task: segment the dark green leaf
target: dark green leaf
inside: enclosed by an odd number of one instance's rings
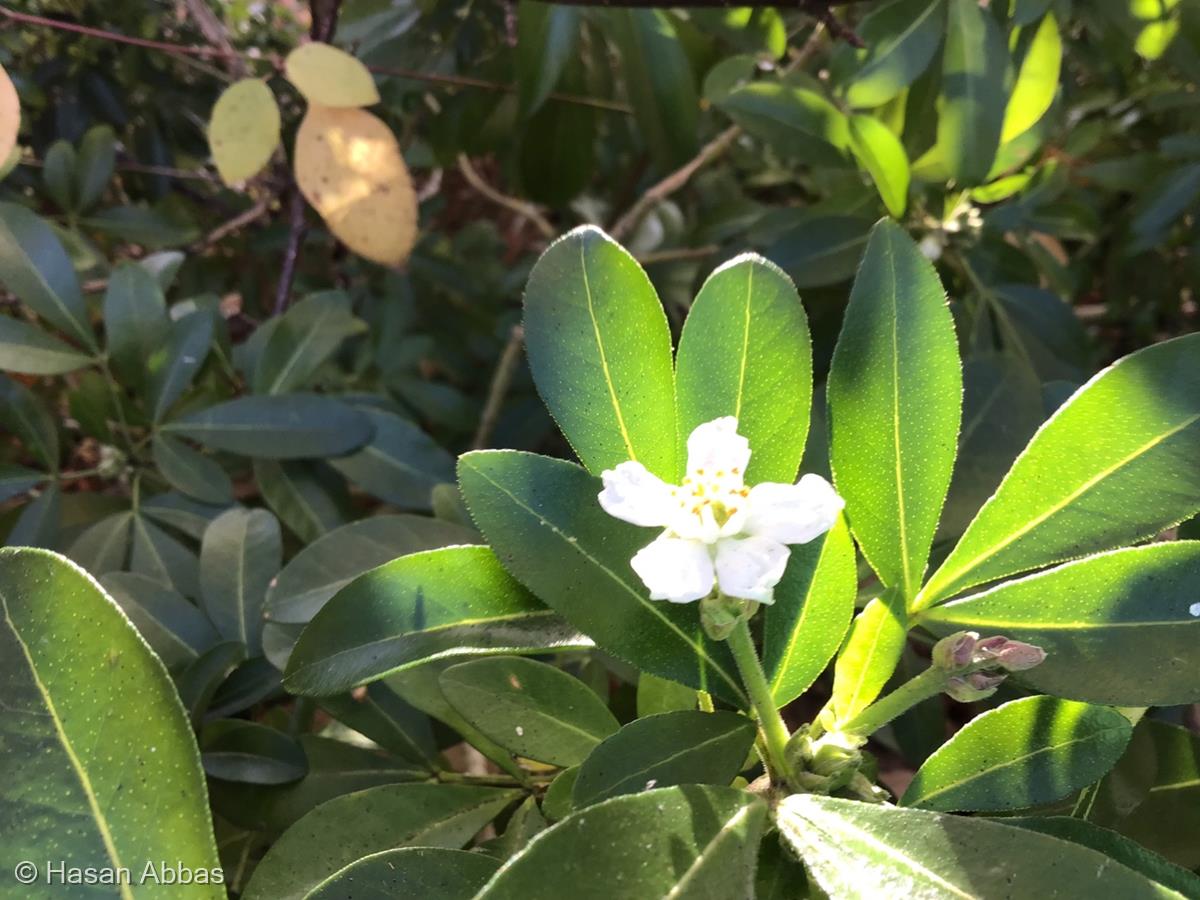
[[[372,439],[355,453],[333,460],[332,465],[347,478],[368,493],[398,507],[409,509],[429,510],[431,501],[431,491],[436,484],[454,481],[454,458],[415,424],[393,413],[375,409],[361,409],[362,413],[370,419],[374,429]]]
[[[234,782],[274,785],[298,781],[307,774],[308,766],[303,750],[295,740],[282,732],[259,723],[238,719],[223,719],[206,725],[201,735],[201,760],[205,772],[211,777]]]
[[[213,341],[213,318],[207,312],[199,311],[188,315],[172,323],[165,344],[150,356],[147,364],[149,383],[149,403],[154,423],[161,422],[174,404],[184,393],[205,361]]]
[[[58,375],[73,371],[94,362],[91,358],[35,326],[10,316],[0,315],[0,370],[32,375]]]
[[[58,471],[60,452],[57,427],[54,419],[41,401],[26,387],[16,380],[0,375],[0,425],[15,435],[26,449],[49,471]]]
[[[1179,865],[1190,869],[1200,866],[1200,846],[1194,838],[1200,831],[1200,738],[1187,729],[1148,719],[1138,726],[1138,732],[1147,731],[1154,742],[1156,761],[1156,776],[1147,796],[1126,819],[1116,825],[1120,832]]]
[[[838,215],[822,216],[809,218],[782,234],[764,251],[767,256],[782,267],[800,289],[839,283],[852,277],[857,270],[870,234],[871,221],[856,216]]]
[[[325,534],[346,524],[349,501],[347,489],[341,476],[326,463],[318,461],[276,461],[256,458],[253,462],[254,475],[265,502],[285,525],[304,543],[311,543]]]
[[[1005,113],[1005,76],[1008,58],[1003,38],[992,16],[974,0],[950,0],[943,65],[937,135],[937,146],[951,178],[962,187],[983,183],[989,174],[999,146]]]
[[[113,129],[107,125],[96,125],[88,130],[81,141],[77,163],[74,170],[77,207],[80,211],[86,211],[100,199],[112,177],[115,168],[116,140]]]
[[[38,547],[50,549],[58,545],[59,533],[61,522],[61,503],[62,493],[57,484],[51,483],[45,487],[33,501],[25,505],[6,539],[7,547]]]
[[[200,588],[206,613],[222,635],[245,645],[250,656],[258,655],[261,649],[262,611],[268,585],[282,566],[282,540],[279,524],[271,512],[234,507],[215,519],[204,533],[200,561]]]
[[[574,7],[546,4],[524,0],[519,6],[517,17],[518,25],[516,59],[516,70],[518,101],[523,114],[529,116],[538,109],[554,89],[564,69],[575,55],[580,27],[580,11]]]
[[[154,461],[160,473],[172,487],[184,494],[205,502],[216,504],[229,504],[233,502],[233,486],[229,476],[213,458],[197,451],[182,441],[167,434],[159,434],[153,438],[151,447]]]
[[[130,565],[132,571],[143,574],[162,584],[173,588],[186,596],[193,597],[198,594],[198,560],[194,552],[173,536],[153,523],[146,515],[135,512],[132,525],[132,547]]]
[[[929,65],[941,42],[945,27],[945,0],[895,0],[869,12],[856,29],[867,48],[860,53],[861,60],[846,89],[846,101],[855,108],[869,108],[878,106],[893,98],[915,80]]]
[[[141,265],[126,261],[117,265],[110,275],[103,303],[103,314],[106,336],[106,348],[111,366],[124,380],[137,385],[144,379],[147,365],[153,353],[163,345],[171,328],[162,289],[155,277]]]
[[[364,330],[366,325],[353,316],[349,299],[342,291],[326,291],[305,297],[289,308],[272,329],[258,358],[254,376],[254,392],[268,394],[282,394],[306,386],[321,365],[333,355],[347,338]]]
[[[173,590],[145,576],[129,572],[111,572],[101,577],[101,583],[124,611],[131,621],[168,668],[175,671],[192,663],[222,639],[212,624],[197,607]]]
[[[777,152],[790,159],[798,159],[813,165],[843,165],[850,138],[847,117],[824,97],[810,90],[778,82],[760,81],[750,83],[730,91],[719,103],[720,108],[747,131],[770,144]]]
[[[21,495],[38,486],[49,478],[47,474],[22,466],[5,463],[0,463],[0,503]]]
[[[71,543],[66,555],[83,568],[98,577],[125,568],[130,546],[130,531],[133,515],[130,511],[122,511],[105,517],[88,527]],[[109,587],[110,593],[116,593]]]
[[[346,866],[306,896],[312,900],[389,900],[400,897],[420,898],[424,900],[471,900],[499,867],[499,861],[479,853],[459,850],[421,847],[385,851],[368,856]]]

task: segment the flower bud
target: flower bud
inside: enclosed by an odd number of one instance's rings
[[[1009,672],[1023,671],[1033,668],[1045,660],[1046,653],[1043,649],[1034,645],[998,636],[979,642],[975,650],[975,659],[979,662],[994,660],[999,667]]]
[[[984,699],[994,694],[1000,684],[1004,681],[1006,676],[1002,674],[991,675],[981,672],[977,672],[962,676],[956,676],[949,679],[944,693],[959,702],[971,702]]]
[[[934,665],[946,671],[953,672],[963,669],[972,662],[979,635],[975,632],[962,631],[950,635],[937,642],[932,649],[932,660]]]

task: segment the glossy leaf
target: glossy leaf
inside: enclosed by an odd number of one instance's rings
[[[206,616],[193,604],[173,590],[143,575],[130,572],[110,572],[102,577],[100,582],[119,605],[142,636],[169,669],[175,671],[192,663],[222,639]]]
[[[725,788],[687,786],[662,789],[617,798],[574,814],[535,838],[523,851],[507,863],[477,895],[478,900],[558,900],[566,895],[582,900],[609,900],[617,889],[627,897],[682,897],[710,899],[752,896],[756,852],[766,816],[766,804],[749,794]]]
[[[1048,110],[1057,92],[1063,52],[1058,25],[1053,13],[1047,13],[1038,28],[1022,62],[1005,111],[1000,141],[1006,143],[1032,127]]]
[[[639,718],[666,712],[682,710],[696,710],[698,701],[697,692],[691,688],[643,671],[638,677],[636,700],[636,711]]]
[[[72,542],[66,552],[67,556],[87,571],[102,578],[107,573],[117,572],[125,567],[130,545],[130,533],[133,514],[127,510],[104,517],[89,526]],[[106,584],[106,589],[116,596],[116,591]]]
[[[1043,896],[1050,876],[1062,900],[1083,900],[1098,896],[1170,898],[1179,896],[1096,851],[1052,837],[983,818],[960,817],[809,794],[784,798],[776,818],[782,835],[803,860],[812,879],[828,895],[849,900],[874,896],[875,886],[884,884],[893,895],[917,898],[1029,896]]]
[[[880,119],[865,115],[854,115],[849,120],[850,146],[855,156],[870,175],[889,213],[898,220],[904,214],[907,204],[910,175],[908,159],[903,145],[898,138]]]
[[[476,852],[425,847],[381,851],[365,857],[343,868],[306,896],[314,900],[341,900],[350,896],[358,900],[387,900],[398,897],[411,897],[426,900],[471,900],[499,867],[499,861]]]
[[[89,350],[97,350],[95,336],[88,321],[86,305],[71,261],[55,233],[46,222],[24,207],[9,203],[0,203],[0,282],[45,320],[80,342]]]
[[[846,514],[862,552],[885,584],[912,598],[919,587],[953,468],[961,412],[962,374],[955,333],[945,294],[933,268],[899,226],[885,219],[875,226],[853,288],[831,366],[827,389],[831,427],[830,457],[836,488],[846,502]]]
[[[196,596],[198,589],[198,561],[194,552],[179,540],[139,512],[133,515],[130,562],[130,570],[142,574],[187,596]]]
[[[291,394],[280,396],[244,396],[181,417],[165,424],[163,429],[198,441],[214,449],[265,459],[291,459],[339,455],[358,448],[371,438],[371,422],[365,415],[333,398],[312,394]]]
[[[103,304],[106,344],[110,365],[128,383],[138,385],[144,379],[147,365],[153,353],[162,346],[171,328],[162,289],[153,275],[138,263],[124,262],[116,266],[109,278]]]
[[[840,520],[823,538],[791,548],[791,557],[782,580],[775,590],[775,603],[765,609],[763,663],[776,705],[782,707],[806,691],[826,667],[841,645],[851,622],[857,590],[857,570],[854,546],[844,520]]]
[[[543,400],[585,466],[595,474],[627,460],[638,460],[659,476],[672,479],[676,470],[674,391],[670,337],[666,318],[653,286],[632,256],[598,229],[584,225],[561,238],[542,254],[530,275],[525,294],[525,338],[531,371]]]
[[[783,268],[800,289],[839,283],[850,279],[856,272],[869,238],[872,221],[857,216],[839,215],[817,215],[808,218],[782,234],[764,251],[766,256]]]
[[[200,561],[200,587],[205,611],[220,633],[228,639],[238,641],[245,645],[250,656],[258,655],[261,647],[262,611],[268,585],[282,566],[282,539],[278,521],[271,513],[261,509],[251,510],[235,507],[215,519],[204,533]]]
[[[426,510],[430,508],[432,488],[440,483],[452,482],[454,478],[454,458],[415,424],[391,412],[363,408],[362,413],[369,418],[373,426],[372,440],[355,453],[335,459],[331,464],[349,480],[372,495],[400,508]]]
[[[256,175],[267,165],[280,141],[281,116],[273,93],[263,80],[255,78],[244,78],[232,84],[222,92],[213,108],[208,127],[208,139],[214,162],[225,185],[235,185]]]
[[[430,760],[437,755],[431,723],[428,716],[407,702],[383,682],[370,684],[365,690],[322,699],[319,704],[341,722],[374,741],[380,746],[423,768],[432,769]]]
[[[811,344],[806,315],[791,280],[776,266],[757,256],[745,255],[728,262],[710,275],[695,298],[681,336],[676,367],[676,398],[680,444],[675,475],[682,477],[686,464],[686,440],[696,426],[724,416],[738,418],[738,432],[748,439],[753,452],[745,475],[749,484],[766,481],[794,483],[808,430],[812,390]]]
[[[457,544],[478,543],[478,535],[472,529],[452,523],[410,515],[379,515],[348,524],[314,540],[293,557],[271,582],[267,592],[266,617],[273,622],[306,623],[340,590],[361,574],[407,554]]]
[[[618,722],[598,695],[583,682],[550,665],[518,657],[502,657],[472,661],[452,666],[440,675],[442,693],[455,709],[484,734],[517,756],[564,767],[579,764],[599,743],[618,729]]]
[[[607,516],[596,499],[601,482],[571,463],[513,451],[482,451],[461,456],[459,466],[460,486],[476,523],[507,568],[544,602],[604,649],[648,672],[737,701],[744,695],[727,647],[705,638],[695,606],[649,601],[645,588],[629,566],[630,558],[655,535]]]
[[[922,765],[902,798],[902,805],[945,812],[1014,809],[1038,806],[1059,799],[1099,779],[1118,761],[1128,742],[1133,726],[1123,714],[1110,708],[1040,696],[1011,701],[972,719]]]
[[[39,398],[19,381],[0,375],[0,425],[16,436],[26,450],[34,456],[48,471],[56,471],[59,466],[60,449],[56,422]]]
[[[86,132],[81,142],[75,172],[75,193],[79,210],[86,211],[99,201],[110,183],[115,169],[116,149],[116,138],[113,128],[108,125],[95,125]]]
[[[275,394],[286,393],[306,386],[316,372],[340,347],[347,338],[364,330],[364,324],[353,315],[349,298],[342,291],[325,291],[305,297],[289,307],[271,330],[257,362],[254,374],[254,386],[257,393]]]
[[[74,371],[93,362],[91,358],[35,326],[10,316],[0,316],[0,370],[30,375],[59,375]]]
[[[917,620],[939,634],[964,629],[976,630],[985,636],[999,634],[1033,643],[1048,651],[1046,662],[1020,676],[1043,692],[1085,701],[1128,706],[1172,705],[1200,701],[1200,685],[1194,675],[1200,663],[1200,609],[1195,602],[1200,593],[1200,541],[1179,541],[1124,549],[1081,559],[930,609]]]
[[[838,721],[850,720],[877,698],[899,664],[907,636],[907,626],[903,598],[894,588],[871,600],[853,621],[846,642],[839,653],[835,666],[831,705]]]
[[[757,735],[753,722],[744,716],[729,712],[675,711],[637,719],[603,741],[583,762],[573,788],[573,808],[579,809],[619,795],[646,791],[651,788],[687,784],[728,785],[742,768]]]
[[[25,493],[47,480],[48,476],[44,473],[22,466],[4,463],[0,463],[0,503]]]
[[[278,461],[256,458],[253,462],[254,476],[265,502],[287,528],[305,543],[311,543],[325,534],[346,524],[349,504],[348,492],[341,476],[326,463],[319,461]]]
[[[518,101],[522,112],[528,116],[538,109],[554,89],[567,65],[576,52],[580,25],[580,11],[572,7],[542,4],[526,0],[519,5],[517,17],[517,36],[516,69]]]
[[[6,537],[6,545],[12,547],[35,547],[51,549],[58,545],[61,520],[62,492],[57,484],[51,483],[45,487],[35,499],[25,505]]]
[[[1142,540],[1192,515],[1200,506],[1200,477],[1190,462],[1200,451],[1200,335],[1188,335],[1130,354],[1097,375],[1075,394],[1042,426],[939,569],[930,578],[916,606],[928,606],[974,585],[1060,561]]]
[[[638,126],[658,167],[666,169],[685,162],[695,152],[699,104],[692,68],[671,19],[663,9],[606,9],[603,21],[619,51],[622,70]]]
[[[1147,796],[1128,817],[1114,826],[1122,833],[1179,865],[1191,869],[1200,866],[1200,848],[1194,838],[1200,828],[1200,738],[1187,729],[1154,720],[1147,720],[1138,726],[1138,730],[1147,732],[1154,742],[1156,775]]]
[[[937,146],[951,178],[961,186],[976,185],[986,180],[999,146],[1005,113],[1005,78],[1008,56],[1003,39],[993,17],[974,0],[950,0],[945,44],[937,134]]]
[[[428,661],[451,656],[527,652],[586,646],[590,643],[542,605],[505,572],[490,549],[483,547],[454,547],[411,554],[363,574],[337,593],[313,618],[291,655],[284,681],[290,691],[317,696],[333,694]]]
[[[282,732],[260,723],[238,719],[225,719],[212,722],[205,727],[201,736],[201,759],[205,772],[211,777],[229,781],[254,784],[285,784],[300,780],[307,774],[307,760],[301,747],[293,738]]]
[[[171,486],[182,493],[208,503],[228,504],[233,502],[233,490],[231,478],[214,459],[197,451],[182,441],[167,434],[159,434],[153,438],[151,447],[154,460],[159,472]]]
[[[474,786],[430,784],[390,784],[333,798],[305,815],[276,842],[258,866],[243,895],[248,899],[282,900],[307,897],[329,878],[338,875],[345,867],[372,854],[407,846],[459,848],[519,795],[520,791]]]
[[[329,107],[358,107],[372,105],[380,100],[372,75],[363,63],[348,53],[327,43],[314,41],[300,46],[290,52],[284,62],[286,76],[309,103]]]
[[[850,137],[846,116],[823,96],[809,89],[772,81],[757,81],[738,87],[724,96],[717,105],[748,132],[765,141],[784,157],[803,160],[812,164],[836,166],[843,164]]]
[[[213,317],[206,312],[198,310],[172,323],[166,342],[148,359],[149,396],[152,418],[155,423],[162,421],[171,408],[190,386],[196,374],[205,362],[214,337]]]
[[[70,866],[109,868],[125,865],[140,870],[150,860],[167,860],[208,874],[219,865],[195,741],[166,671],[113,602],[86,573],[62,557],[42,550],[0,550],[0,605],[4,613],[0,633],[0,673],[7,711],[0,719],[0,735],[5,747],[0,795],[9,813],[22,808],[27,814],[0,818],[0,855],[9,873],[19,860],[71,859]],[[225,895],[222,888],[207,883],[173,886],[172,896],[216,899]],[[120,753],[109,742],[120,735]]]
[[[866,46],[859,66],[846,89],[846,100],[853,108],[872,108],[887,102],[907,87],[928,67],[941,42],[945,26],[945,0],[895,0],[870,11],[856,29]]]

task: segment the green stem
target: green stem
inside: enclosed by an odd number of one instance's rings
[[[754,645],[747,620],[742,618],[729,635],[727,641],[757,716],[766,748],[769,767],[772,771],[773,780],[782,781],[788,774],[785,751],[789,738],[788,730],[776,706]]]
[[[486,774],[460,773],[452,771],[439,770],[433,774],[437,782],[444,783],[465,784],[485,786],[510,787],[523,787],[527,788],[538,783],[546,783],[552,779],[539,776],[530,776],[523,782],[509,775],[497,774]]]
[[[119,429],[126,445],[125,449],[132,459],[135,454],[135,443],[125,415],[120,389],[110,367],[106,357],[101,356],[98,360],[102,373],[107,385],[118,419]]]
[[[840,726],[840,732],[867,737],[919,703],[944,691],[952,674],[936,666],[931,666],[920,674],[866,708]]]

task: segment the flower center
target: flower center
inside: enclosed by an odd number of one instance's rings
[[[680,487],[672,487],[671,494],[678,502],[682,515],[701,528],[712,524],[718,530],[724,529],[740,512],[744,512],[749,491],[744,485],[740,467],[727,470],[707,471],[701,468],[690,472]]]

